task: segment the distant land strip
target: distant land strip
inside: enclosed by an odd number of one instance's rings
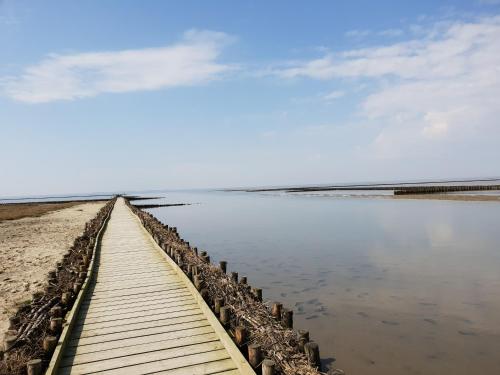
[[[156,208],[163,207],[184,206],[191,205],[192,205],[192,203],[178,203],[174,204],[142,204],[144,205],[138,204],[134,204],[135,207],[142,209]]]

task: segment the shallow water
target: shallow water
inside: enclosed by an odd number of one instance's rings
[[[295,310],[295,327],[309,329],[312,339],[318,342],[325,365],[336,360],[335,365],[350,374],[375,374],[396,375],[413,374],[440,375],[446,373],[457,375],[475,373],[500,374],[500,232],[498,228],[500,204],[493,202],[472,202],[375,198],[332,197],[224,192],[166,192],[165,199],[146,203],[197,203],[190,206],[157,208],[148,210],[164,222],[177,227],[182,237],[199,248],[208,251],[213,261],[228,260],[230,269],[249,277],[249,284],[264,288],[264,298],[281,301]]]

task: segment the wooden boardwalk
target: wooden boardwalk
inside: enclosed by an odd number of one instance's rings
[[[81,304],[72,328],[65,337],[56,361],[51,373],[56,374],[190,374],[255,374],[232,341],[187,278],[177,266],[156,244],[138,219],[126,205],[123,199],[118,198],[103,236],[100,252],[96,254],[93,274],[86,292],[81,298]]]

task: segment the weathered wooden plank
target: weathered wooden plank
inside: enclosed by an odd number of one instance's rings
[[[150,328],[172,325],[177,325],[181,323],[189,322],[205,318],[200,310],[192,310],[194,311],[179,312],[173,313],[164,318],[160,319],[145,320],[141,322],[128,324],[119,324],[119,325],[101,328],[87,328],[84,326],[75,327],[74,332],[76,334],[83,338],[101,335],[107,335],[122,332],[139,331]]]
[[[197,352],[187,355],[183,355],[171,358],[167,354],[165,358],[159,358],[155,360],[151,360],[145,363],[141,363],[127,366],[119,365],[112,369],[104,367],[102,370],[97,369],[92,372],[85,371],[83,368],[79,369],[78,366],[73,367],[63,368],[59,371],[61,375],[67,375],[98,374],[100,373],[108,375],[121,375],[125,374],[130,375],[140,375],[154,373],[162,371],[172,370],[199,364],[207,366],[210,362],[216,362],[229,359],[229,355],[225,349],[219,349],[206,352]],[[226,366],[234,366],[234,364],[223,364]],[[222,366],[218,368],[225,369]]]
[[[202,312],[196,304],[191,304],[190,307],[183,307],[173,308],[169,311],[157,311],[153,313],[146,313],[142,312],[138,314],[132,315],[125,317],[109,317],[94,321],[90,321],[86,320],[78,323],[75,327],[75,332],[80,329],[84,331],[102,329],[112,327],[131,326],[137,323],[158,322],[180,317],[202,314]]]
[[[156,351],[187,346],[197,344],[219,341],[217,335],[213,332],[204,334],[179,338],[175,340],[161,341],[148,342],[131,346],[123,347],[84,354],[78,354],[64,358],[61,364],[62,367],[66,367],[72,365],[77,365],[111,359],[125,357],[131,355],[138,355]]]
[[[238,374],[242,373],[234,368],[234,363],[231,359],[226,359],[203,364],[194,365],[163,371],[155,372],[155,374],[168,375],[183,375],[190,374],[188,375],[220,374],[229,375]]]
[[[163,306],[167,304],[181,302],[191,301],[192,298],[189,292],[184,292],[166,298],[162,296],[156,298],[146,299],[142,301],[125,301],[120,303],[116,303],[108,305],[107,304],[95,305],[91,303],[84,305],[87,310],[87,314],[90,315],[94,313],[98,314],[97,313],[109,311],[120,311],[128,309],[132,307],[140,306],[159,305]]]
[[[167,341],[175,341],[182,338],[196,336],[205,334],[214,333],[213,329],[209,324],[204,326],[191,328],[184,328],[180,330],[169,332],[165,332],[159,331],[156,333],[135,337],[131,337],[118,340],[103,342],[93,345],[83,345],[71,347],[65,354],[65,357],[72,357],[85,354],[94,354],[109,350],[125,348],[132,346],[140,345],[148,343],[155,343]]]
[[[126,308],[120,308],[114,309],[110,311],[106,311],[94,312],[88,309],[85,317],[86,321],[91,322],[95,318],[102,318],[107,317],[120,318],[124,315],[135,313],[143,312],[162,311],[167,311],[167,309],[174,307],[187,306],[193,304],[194,302],[192,298],[187,298],[176,301],[170,301],[166,302],[162,300],[155,303],[149,303],[134,304],[130,305]]]
[[[93,373],[97,372],[123,368],[127,368],[126,373],[129,373],[128,367],[149,366],[153,363],[160,361],[164,362],[168,360],[173,361],[177,360],[180,364],[183,357],[195,355],[202,357],[209,355],[213,356],[213,352],[218,352],[217,359],[222,359],[227,355],[223,346],[218,339],[209,342],[193,344],[179,347],[173,347],[164,349],[152,350],[140,353],[135,353],[129,352],[128,355],[117,358],[108,358],[92,362],[88,362],[79,364],[72,364],[66,368],[73,373]],[[65,367],[61,365],[61,373],[65,374]]]
[[[147,294],[143,296],[138,296],[126,298],[120,300],[115,299],[108,301],[105,300],[101,301],[96,301],[89,298],[85,299],[83,303],[84,306],[89,305],[97,308],[104,307],[115,306],[119,306],[129,304],[139,304],[147,301],[168,300],[182,296],[191,295],[187,289],[181,291],[177,290],[168,292],[162,292],[151,294]]]
[[[184,318],[186,321],[176,324],[170,324],[137,330],[119,332],[105,335],[96,335],[83,337],[75,336],[70,339],[69,344],[70,346],[81,345],[91,345],[99,343],[137,337],[152,335],[153,334],[180,331],[190,328],[203,327],[209,325],[207,321],[201,318],[189,320]]]

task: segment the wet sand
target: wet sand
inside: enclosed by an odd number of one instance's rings
[[[96,215],[98,211],[104,204],[103,202],[84,203],[67,202],[54,204],[34,204],[6,205],[0,207],[2,221],[0,221],[0,335],[8,328],[8,319],[15,311],[18,304],[30,299],[33,293],[42,289],[48,273],[62,257],[74,241],[83,231],[85,223]],[[35,217],[24,217],[31,214]],[[12,219],[16,217],[24,218]]]

